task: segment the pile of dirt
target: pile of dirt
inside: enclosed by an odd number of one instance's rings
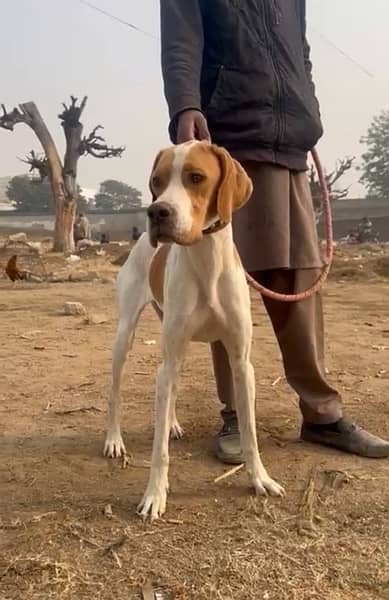
[[[377,259],[375,266],[375,272],[381,277],[385,278],[389,278],[389,256],[384,256]]]
[[[334,258],[330,274],[331,279],[337,281],[371,281],[389,277],[389,248],[387,244],[365,244],[363,245],[338,246],[335,251]]]

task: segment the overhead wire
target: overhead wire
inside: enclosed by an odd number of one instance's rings
[[[148,31],[143,29],[132,23],[110,12],[105,10],[86,0],[78,0],[80,4],[84,5],[90,9],[103,15],[108,18],[125,26],[143,35],[155,40],[159,40],[158,36]],[[310,29],[321,38],[324,43],[330,46],[344,58],[352,64],[367,76],[374,79],[374,74],[362,64],[339,46],[314,26],[310,25]]]
[[[330,46],[347,60],[350,62],[366,75],[370,77],[370,78],[374,78],[374,74],[370,71],[363,65],[349,54],[341,48],[330,39],[326,36],[320,31],[311,25],[310,24],[310,29],[315,33],[321,38],[323,42]]]
[[[157,36],[149,32],[122,18],[117,16],[112,13],[105,10],[93,4],[87,0],[77,0],[82,4],[99,13],[127,27],[152,39],[156,40],[160,39]]]

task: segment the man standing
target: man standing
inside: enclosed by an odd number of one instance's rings
[[[77,243],[82,240],[91,238],[91,231],[89,221],[83,213],[79,213],[76,217],[74,225],[74,239],[76,247]]]
[[[174,144],[196,139],[210,140],[225,147],[242,163],[254,183],[253,199],[233,218],[234,237],[245,268],[257,281],[278,292],[297,293],[310,287],[319,275],[321,265],[311,194],[305,171],[307,155],[322,135],[321,119],[313,82],[309,48],[306,38],[306,0],[161,0],[162,73],[170,117],[169,133]],[[302,302],[289,304],[263,298],[281,350],[287,380],[299,397],[303,421],[301,436],[303,440],[331,446],[367,457],[389,457],[389,443],[370,434],[343,417],[340,396],[325,378],[322,303],[320,293]],[[241,463],[242,457],[231,373],[226,352],[222,344],[218,342],[212,345],[213,363],[224,424],[216,440],[216,455],[225,463]]]
[[[141,235],[141,233],[138,227],[137,226],[133,226],[132,229],[132,235],[131,233],[132,241],[136,242],[137,241],[138,241]]]

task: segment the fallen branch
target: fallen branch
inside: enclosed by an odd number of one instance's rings
[[[54,414],[59,415],[68,415],[77,413],[82,412],[80,413],[93,412],[102,412],[102,410],[94,406],[89,406],[91,407],[81,407],[73,409],[68,409],[60,411],[54,411]]]

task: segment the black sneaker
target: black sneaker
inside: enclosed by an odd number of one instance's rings
[[[301,431],[301,439],[305,441],[332,447],[342,451],[370,458],[384,458],[389,457],[389,442],[386,441],[370,433],[346,419],[342,418],[336,423],[328,425],[319,425],[303,423]]]

